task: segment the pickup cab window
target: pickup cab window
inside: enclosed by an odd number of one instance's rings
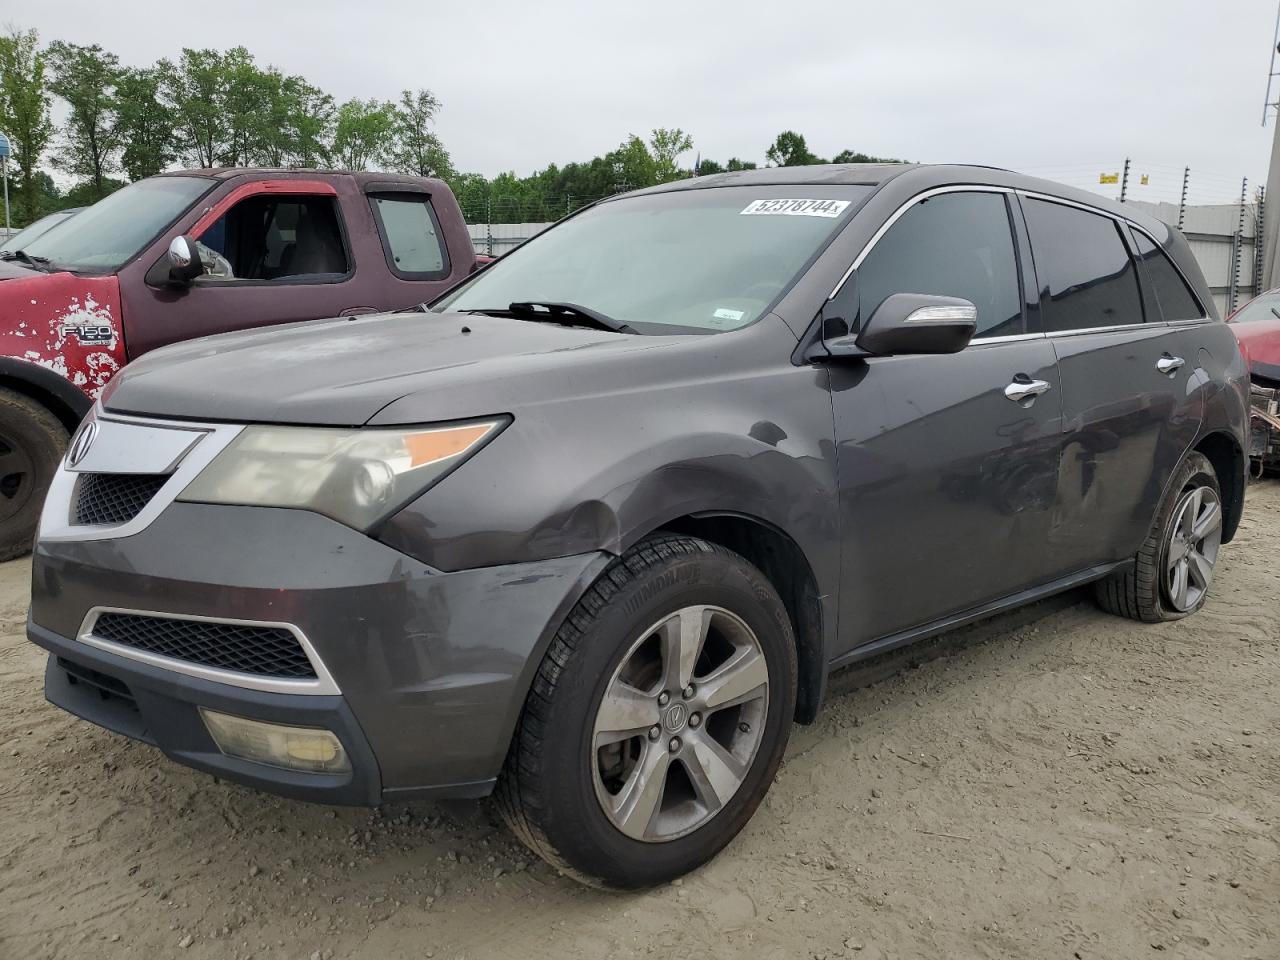
[[[389,269],[402,279],[437,279],[447,275],[449,269],[447,257],[429,198],[420,194],[374,196],[371,200]]]
[[[205,271],[204,280],[221,281],[243,280],[268,281],[314,277],[331,278],[349,273],[349,261],[334,199],[326,196],[260,194],[243,199],[211,225],[197,238]]]

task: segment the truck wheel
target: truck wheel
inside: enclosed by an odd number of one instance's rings
[[[1157,513],[1152,529],[1137,555],[1132,568],[1099,581],[1095,588],[1097,603],[1108,612],[1144,622],[1159,622],[1183,618],[1199,610],[1206,600],[1215,569],[1222,538],[1223,514],[1221,493],[1215,470],[1205,456],[1194,452],[1186,458]]]
[[[788,615],[774,588],[753,565],[724,548],[693,538],[665,534],[645,540],[609,566],[561,625],[534,679],[497,791],[498,807],[515,834],[536,853],[569,876],[598,887],[635,888],[670,880],[704,863],[733,839],[758,807],[781,762],[794,711],[797,670],[795,642]]]
[[[28,397],[0,387],[0,562],[23,555],[30,550],[46,492],[68,443],[68,432],[61,422],[44,406]]]

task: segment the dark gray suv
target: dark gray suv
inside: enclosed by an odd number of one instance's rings
[[[50,651],[45,688],[51,702],[204,771],[296,798],[346,804],[495,793],[515,832],[550,863],[588,882],[624,888],[670,879],[715,855],[751,817],[779,766],[792,722],[814,718],[830,671],[1016,605],[1091,581],[1105,609],[1148,622],[1186,616],[1204,603],[1221,545],[1232,538],[1244,504],[1246,369],[1182,237],[1161,222],[1088,194],[993,169],[896,165],[774,169],[699,178],[612,198],[572,216],[417,312],[345,318],[195,340],[154,352],[125,370],[74,439],[45,507],[34,563],[29,638]]]

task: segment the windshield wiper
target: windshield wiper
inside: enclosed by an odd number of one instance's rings
[[[8,251],[0,251],[0,259],[7,261],[16,260],[38,269],[46,271],[50,270],[50,262],[48,258],[30,255],[23,249]]]
[[[527,301],[511,303],[506,309],[476,310],[465,312],[503,314],[566,325],[589,326],[613,332],[639,334],[638,330],[626,323],[615,319],[593,309],[569,302]]]

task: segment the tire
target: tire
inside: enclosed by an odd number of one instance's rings
[[[1110,613],[1148,623],[1181,619],[1197,611],[1206,601],[1221,538],[1222,522],[1222,497],[1216,473],[1207,458],[1194,451],[1183,461],[1156,515],[1150,533],[1140,549],[1131,568],[1111,575],[1095,584],[1095,597],[1100,607]],[[1217,522],[1201,541],[1201,547],[1211,547],[1208,567],[1209,575],[1204,585],[1188,596],[1176,596],[1179,581],[1172,571],[1185,544],[1179,545],[1180,528],[1175,530],[1175,522],[1184,519],[1183,507],[1197,491],[1206,491],[1202,501],[1217,503]],[[1185,581],[1195,585],[1195,574],[1189,574],[1193,580]]]
[[[30,551],[46,493],[68,443],[69,435],[62,423],[42,404],[26,396],[0,387],[0,562],[15,558]]]
[[[690,536],[660,535],[647,539],[612,563],[580,600],[555,635],[532,684],[495,794],[500,812],[517,837],[555,868],[588,885],[617,889],[638,888],[671,880],[705,863],[733,839],[754,813],[781,764],[795,708],[797,673],[796,644],[786,609],[770,582],[740,555]],[[686,622],[705,624],[697,663],[685,690],[671,690],[655,724],[617,744],[597,748],[608,719],[604,695],[627,689],[648,698],[671,686],[668,657],[649,663]],[[630,752],[633,776],[653,758],[663,763],[665,787],[650,819],[607,811],[638,791],[610,793],[610,783],[620,779]],[[723,709],[711,703],[730,663],[751,666],[753,683],[767,667],[767,678],[752,699]],[[725,789],[706,774],[707,741],[714,736],[721,745],[717,756],[729,755],[739,776],[736,793],[704,803]],[[684,727],[675,716],[688,700]],[[657,674],[628,673],[640,666]],[[647,822],[650,833],[637,835]]]

